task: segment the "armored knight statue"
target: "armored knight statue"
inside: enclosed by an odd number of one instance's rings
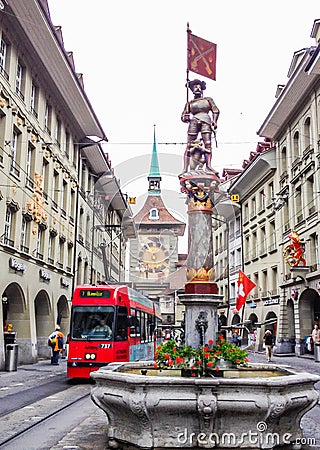
[[[184,165],[183,174],[190,169],[203,169],[204,164],[206,167],[206,171],[216,174],[218,173],[211,167],[212,151],[212,133],[215,137],[215,132],[220,111],[219,110],[211,97],[203,97],[203,92],[206,88],[206,82],[196,79],[188,82],[188,86],[194,95],[194,99],[187,102],[181,116],[181,120],[186,123],[189,123],[187,145],[184,156]],[[197,139],[200,132],[203,145]]]

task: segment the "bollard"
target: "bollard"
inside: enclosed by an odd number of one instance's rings
[[[6,345],[5,362],[5,371],[15,371],[17,370],[18,352],[18,344],[8,344]]]
[[[314,350],[315,362],[320,362],[320,343],[315,343],[314,346]]]

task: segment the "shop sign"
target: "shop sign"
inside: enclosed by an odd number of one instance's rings
[[[68,280],[62,277],[61,277],[60,281],[62,286],[67,288],[68,286],[69,288],[70,282]]]
[[[14,270],[16,271],[20,271],[24,272],[25,269],[26,271],[26,266],[24,264],[19,262],[15,259],[11,257],[9,260],[9,267]]]
[[[264,306],[267,306],[279,304],[279,298],[275,298],[273,299],[269,299],[264,301]]]
[[[39,274],[41,279],[45,280],[46,281],[50,281],[51,278],[51,274],[43,269],[40,269]]]

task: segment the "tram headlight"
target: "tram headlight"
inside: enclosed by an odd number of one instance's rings
[[[96,358],[96,354],[94,353],[86,353],[85,355],[85,359],[88,360],[95,360]]]

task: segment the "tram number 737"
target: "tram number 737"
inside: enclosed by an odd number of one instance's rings
[[[132,361],[153,359],[154,349],[157,344],[155,337],[155,331],[160,321],[160,314],[158,306],[151,300],[125,285],[114,285],[101,284],[97,285],[84,285],[76,287],[73,295],[70,327],[67,371],[68,378],[90,378],[90,372],[115,361]]]

